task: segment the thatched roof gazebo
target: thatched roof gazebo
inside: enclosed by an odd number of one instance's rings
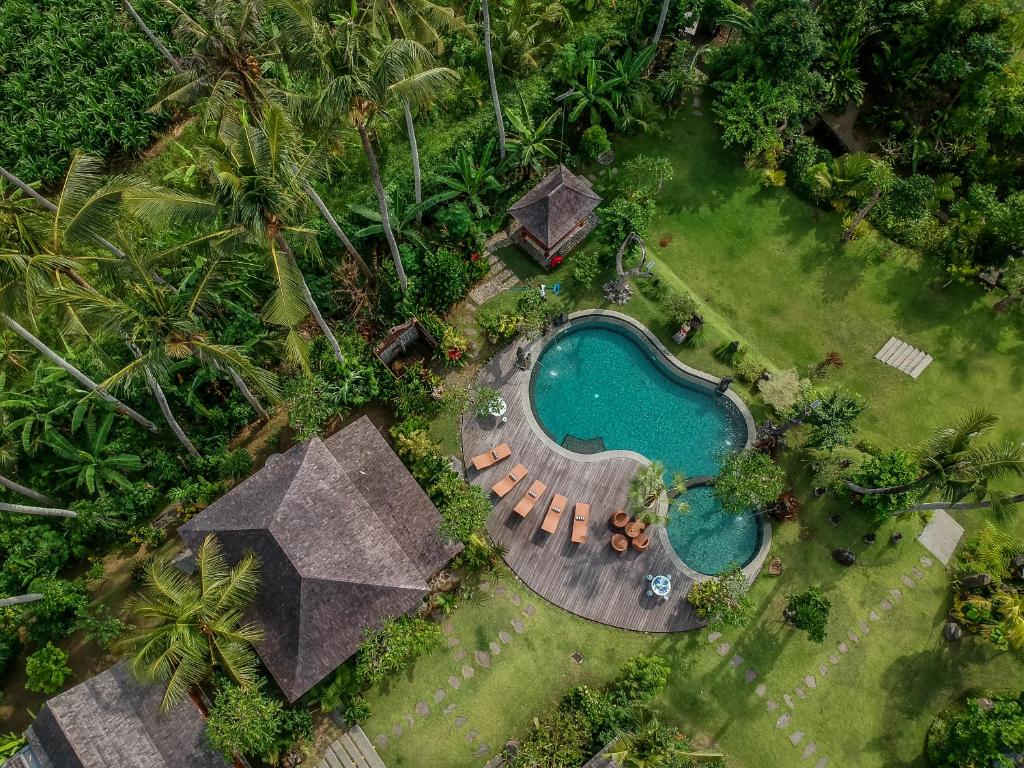
[[[555,259],[566,254],[580,242],[596,227],[598,220],[594,211],[602,200],[592,189],[589,181],[572,173],[563,165],[559,165],[508,210],[516,225],[513,230],[514,239],[545,267],[551,267]]]
[[[210,532],[217,535],[230,562],[251,550],[261,563],[261,585],[248,617],[263,628],[265,637],[256,647],[259,654],[288,700],[294,702],[354,653],[362,641],[364,628],[378,626],[383,619],[415,612],[429,593],[427,582],[461,549],[442,540],[438,534],[439,512],[368,418],[364,416],[325,440],[313,438],[268,461],[267,465],[183,526],[179,532],[194,552]]]

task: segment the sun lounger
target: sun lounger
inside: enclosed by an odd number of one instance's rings
[[[500,498],[508,494],[527,474],[527,469],[523,464],[518,464],[504,477],[492,486],[492,491]]]
[[[501,461],[508,458],[511,454],[511,449],[507,443],[502,443],[490,451],[479,455],[472,459],[472,465],[478,471],[488,468]]]
[[[555,494],[550,503],[542,525],[541,529],[549,533],[554,533],[558,526],[561,515],[567,503],[567,497],[558,494]]]
[[[534,481],[524,497],[518,502],[514,508],[515,513],[524,518],[528,516],[533,509],[540,497],[547,490],[547,486],[543,483],[539,481]]]
[[[587,538],[588,522],[590,510],[590,504],[576,503],[575,508],[572,529],[571,541],[574,543],[581,543],[585,542]]]

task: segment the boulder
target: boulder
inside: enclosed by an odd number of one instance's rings
[[[1014,556],[1010,561],[1009,568],[1013,578],[1024,578],[1024,554]]]
[[[832,551],[832,556],[835,561],[841,565],[848,567],[854,565],[856,561],[856,555],[850,550],[844,548],[840,548]]]
[[[943,628],[943,636],[946,640],[951,642],[960,640],[964,636],[964,631],[960,624],[954,621],[948,621]]]
[[[992,582],[992,577],[986,573],[975,573],[964,576],[960,580],[962,589],[967,590],[971,590],[983,588],[989,586]]]

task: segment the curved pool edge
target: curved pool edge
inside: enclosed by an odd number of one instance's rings
[[[613,310],[591,309],[570,313],[567,323],[540,336],[531,343],[528,350],[534,363],[538,360],[542,351],[552,340],[572,327],[573,321],[591,318],[617,321],[640,333],[668,364],[684,376],[695,380],[694,384],[714,390],[720,380],[705,372],[682,363],[646,326],[630,316]],[[519,387],[523,413],[531,430],[549,449],[562,456],[584,462],[597,462],[613,458],[625,458],[636,462],[640,465],[648,465],[653,462],[635,451],[617,449],[591,454],[582,454],[571,451],[556,443],[538,422],[531,403],[530,390],[533,372],[531,363],[529,376],[521,377]],[[761,544],[757,552],[741,569],[748,582],[752,583],[762,568],[771,547],[772,531],[770,521],[762,512],[757,516],[761,525]],[[680,558],[669,540],[666,526],[657,525],[655,534],[670,560],[687,576],[694,581],[704,581],[715,577],[695,570]],[[730,389],[721,394],[732,402],[743,417],[747,436],[745,449],[752,448],[757,428],[750,410],[740,396]],[[659,505],[659,513],[667,514],[669,501],[663,498]]]

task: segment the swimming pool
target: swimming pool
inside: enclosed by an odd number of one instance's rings
[[[534,366],[530,390],[532,408],[539,424],[555,442],[575,451],[628,450],[665,464],[667,482],[677,470],[691,477],[716,474],[728,453],[742,449],[747,441],[748,424],[736,404],[670,366],[644,335],[624,322],[596,317],[578,319],[548,342]],[[672,513],[667,528],[668,538],[681,560],[700,573],[716,575],[734,563],[743,566],[756,555],[762,540],[761,523],[755,515],[734,516],[723,511],[709,488],[693,488],[687,494],[689,513]]]

